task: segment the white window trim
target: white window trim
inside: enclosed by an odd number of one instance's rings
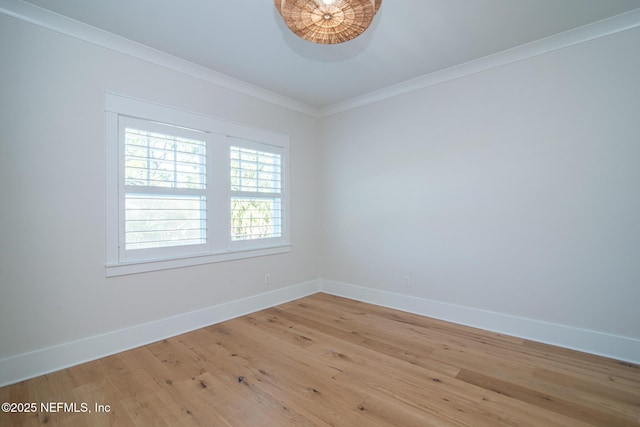
[[[106,276],[109,277],[233,260],[290,252],[289,157],[289,137],[283,134],[144,101],[129,97],[107,92],[105,96],[106,146]],[[126,261],[119,252],[121,225],[121,204],[120,171],[122,167],[120,155],[119,115],[171,124],[201,131],[211,135],[207,156],[224,156],[226,167],[208,168],[208,182],[215,182],[213,200],[208,201],[207,218],[221,218],[225,221],[208,219],[213,239],[209,239],[211,246],[206,253],[161,259],[136,260]],[[272,146],[283,152],[283,173],[282,206],[284,214],[282,228],[282,237],[273,239],[259,239],[240,242],[230,242],[230,186],[229,157],[230,137],[256,142],[262,146]]]
[[[288,184],[287,167],[289,161],[287,153],[282,147],[273,146],[272,153],[281,155],[282,170],[281,168],[282,180],[281,197],[282,211],[285,216],[282,226],[282,237],[268,238],[256,240],[251,239],[231,241],[228,244],[232,250],[245,250],[254,248],[258,242],[268,242],[273,246],[282,245],[288,233],[286,216],[289,215],[288,197],[286,197],[286,192]],[[263,144],[257,143],[253,141],[230,137],[227,145],[228,149],[227,156],[230,156],[230,151],[232,146],[238,146],[242,148],[246,148],[252,150],[261,151],[270,150]],[[269,197],[269,193],[256,193],[248,196],[255,196],[259,198],[264,197]],[[236,192],[230,191],[231,196],[241,196],[244,192]],[[230,205],[227,212],[232,210]],[[231,197],[226,200],[230,202]],[[230,174],[226,174],[228,175],[230,180]]]
[[[210,227],[207,231],[206,243],[190,245],[145,249],[140,249],[133,251],[123,251],[121,246],[119,251],[119,259],[121,263],[128,262],[153,259],[164,259],[180,257],[197,256],[211,252],[212,233]],[[166,125],[130,117],[131,116],[119,115],[119,126],[118,145],[125,139],[125,127],[133,127],[164,134],[171,132],[173,136],[178,136],[205,141],[208,148],[212,146],[211,133],[182,128],[171,129]],[[207,181],[205,189],[195,191],[178,189],[167,189],[161,188],[157,190],[158,194],[179,194],[198,193],[207,197],[207,189],[212,187],[211,177],[207,173]],[[128,192],[124,180],[119,175],[119,195],[118,203],[120,207],[125,205],[125,196]],[[120,214],[119,223],[119,240],[120,246],[125,239],[125,217]],[[118,168],[123,169],[125,162],[124,152],[119,152]],[[211,204],[211,200],[207,199],[207,212]],[[147,187],[144,191],[150,191]],[[132,193],[137,192],[133,189]]]

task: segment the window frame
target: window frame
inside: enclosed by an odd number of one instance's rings
[[[211,205],[209,190],[212,184],[208,173],[205,177],[205,188],[200,190],[186,190],[174,188],[154,187],[141,186],[139,191],[135,186],[128,186],[125,180],[120,172],[125,170],[126,153],[122,149],[125,138],[125,129],[130,128],[164,134],[170,136],[197,139],[205,142],[205,151],[211,144],[211,133],[173,126],[166,124],[123,115],[119,115],[118,120],[119,130],[118,137],[119,159],[119,206],[126,210],[126,196],[130,194],[179,196],[198,195],[204,196],[206,200],[205,215]],[[161,259],[199,255],[211,251],[212,234],[210,226],[206,228],[205,243],[186,245],[177,245],[144,249],[128,250],[122,250],[122,246],[126,243],[126,220],[124,212],[119,212],[119,257],[121,261],[137,261],[153,259]],[[208,159],[205,159],[205,172],[208,165]],[[208,218],[204,221],[208,223]]]
[[[229,137],[228,149],[230,158],[231,148],[234,147],[272,154],[276,154],[280,156],[280,172],[281,176],[280,189],[279,193],[265,192],[267,193],[250,192],[239,190],[232,190],[231,181],[229,183],[229,215],[231,215],[231,200],[236,197],[241,197],[261,199],[280,198],[281,212],[282,217],[280,226],[283,235],[286,233],[285,226],[287,222],[288,210],[285,206],[286,197],[285,197],[288,180],[286,174],[286,167],[289,161],[286,151],[280,147],[269,146],[253,141],[233,137]],[[240,250],[253,247],[258,241],[270,242],[274,245],[281,243],[282,237],[272,237],[257,239],[243,239],[233,240],[231,233],[228,234],[230,238],[229,247],[233,249]],[[231,175],[229,172],[229,179],[231,180]],[[229,220],[231,227],[231,217]]]
[[[290,252],[289,161],[289,137],[284,134],[191,112],[112,93],[105,92],[106,153],[106,258],[105,269],[107,277],[138,273]],[[124,249],[124,131],[123,120],[134,120],[178,127],[196,131],[206,136],[206,201],[207,243],[198,249],[176,246],[147,250],[138,250],[138,255]],[[246,141],[248,148],[261,147],[262,152],[272,150],[281,155],[282,188],[281,193],[282,215],[281,236],[240,241],[231,241],[231,205],[230,146],[239,146],[238,141]]]

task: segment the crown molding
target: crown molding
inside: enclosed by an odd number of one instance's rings
[[[314,117],[318,117],[320,112],[317,108],[221,73],[125,38],[31,4],[18,0],[0,0],[0,13],[55,31],[62,34],[154,64],[249,96]]]
[[[640,8],[618,15],[519,46],[494,54],[425,75],[331,105],[319,109],[320,117],[325,117],[373,103],[386,99],[446,82],[544,54],[640,26]]]
[[[603,37],[640,26],[640,8],[494,54],[445,69],[434,72],[330,105],[320,108],[304,103],[185,60],[172,55],[47,10],[20,0],[0,0],[0,13],[121,53],[255,98],[314,117],[324,117],[353,109],[393,97],[485,71],[595,39]]]

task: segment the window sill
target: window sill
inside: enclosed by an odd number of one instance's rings
[[[263,256],[285,253],[290,252],[290,244],[278,246],[234,251],[181,258],[157,260],[148,260],[106,265],[105,267],[106,277],[112,277],[177,268],[235,260]]]

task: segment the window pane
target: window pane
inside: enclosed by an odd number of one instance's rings
[[[200,189],[205,189],[206,176],[205,171],[205,142],[201,141],[129,128],[125,128],[125,185],[134,186],[145,186],[171,188]]]
[[[277,154],[232,146],[230,150],[231,190],[236,191],[279,193],[281,192],[281,155]]]
[[[125,242],[126,250],[200,244],[206,243],[206,200],[204,196],[165,196],[136,194],[128,193],[125,199]]]
[[[233,241],[264,238],[280,237],[282,234],[281,226],[282,222],[281,202],[279,198],[253,198],[233,197],[231,200],[231,237]]]

